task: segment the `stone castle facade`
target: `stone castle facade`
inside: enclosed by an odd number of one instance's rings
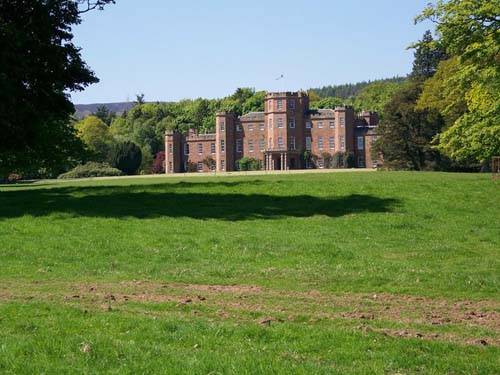
[[[167,132],[165,136],[165,169],[167,174],[187,172],[232,171],[238,170],[238,160],[245,158],[253,158],[262,170],[282,170],[295,169],[345,167],[345,157],[339,156],[350,154],[351,163],[350,167],[365,168],[376,168],[378,161],[371,158],[371,144],[377,137],[378,116],[376,112],[362,112],[356,115],[352,107],[338,107],[334,109],[310,110],[309,105],[309,96],[303,92],[276,92],[265,95],[265,112],[253,112],[240,116],[226,112],[216,114],[215,134],[199,134],[192,130],[187,134],[174,131]]]

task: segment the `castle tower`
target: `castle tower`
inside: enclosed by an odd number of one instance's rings
[[[265,120],[267,132],[266,149],[266,168],[269,170],[281,169],[282,170],[298,168],[300,163],[299,152],[304,139],[304,114],[309,108],[309,100],[307,94],[300,92],[276,92],[274,93],[268,93],[265,98]]]
[[[176,131],[167,131],[165,134],[165,173],[168,174],[174,173],[178,173],[182,171],[182,134]]]
[[[355,119],[354,111],[353,107],[349,106],[339,107],[335,108],[335,121],[337,125],[336,144],[339,145],[338,150],[342,152],[353,151],[354,149],[354,141]]]
[[[216,113],[216,170],[220,172],[231,171],[235,170],[235,131],[237,119],[234,113],[224,112]]]

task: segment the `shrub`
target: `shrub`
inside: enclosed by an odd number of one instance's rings
[[[123,172],[128,175],[132,175],[136,173],[141,164],[142,158],[142,153],[140,147],[134,143],[129,141],[125,141],[116,143],[112,148],[110,157],[111,163],[113,167],[117,168]]]
[[[197,172],[197,164],[191,161],[188,161],[187,168],[187,172],[191,173],[196,172]]]
[[[165,173],[165,152],[162,151],[157,153],[155,158],[153,162],[152,171],[153,174],[160,174]]]
[[[10,184],[19,182],[22,178],[22,176],[18,174],[15,173],[10,173],[7,179],[7,182]]]
[[[123,175],[123,173],[118,169],[112,167],[106,163],[89,162],[84,165],[79,165],[73,169],[68,172],[62,174],[57,177],[60,179],[72,179],[92,177],[117,176]]]
[[[259,160],[253,158],[247,157],[243,157],[237,161],[239,168],[240,171],[253,171],[258,170],[260,169],[260,165]]]
[[[332,163],[331,162],[332,156],[327,152],[323,152],[322,151],[321,156],[323,159],[324,167],[325,169],[330,168],[331,168]]]
[[[342,152],[336,152],[333,157],[333,167],[336,168],[343,168],[345,164],[344,161],[344,153]]]
[[[354,168],[356,163],[355,153],[349,152],[344,154],[344,162],[345,168]]]
[[[139,169],[139,174],[143,175],[152,173],[152,169],[154,160],[151,150],[151,147],[148,145],[140,149],[142,150],[141,151],[142,159]]]

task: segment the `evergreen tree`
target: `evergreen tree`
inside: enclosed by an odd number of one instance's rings
[[[444,50],[433,38],[429,29],[424,34],[422,39],[411,47],[415,49],[414,56],[413,69],[411,75],[412,79],[426,79],[432,77],[436,71],[440,62],[446,58],[446,54]]]
[[[417,81],[410,81],[398,91],[384,109],[385,117],[378,126],[379,138],[373,145],[374,158],[381,154],[383,158],[384,167],[389,169],[406,170],[435,170],[440,168],[440,153],[432,147],[431,143],[433,139],[442,129],[444,122],[440,114],[436,110],[417,109],[416,103],[422,91],[422,83]]]
[[[119,142],[114,145],[111,152],[111,165],[116,168],[128,175],[132,175],[135,174],[141,165],[142,159],[142,153],[140,147],[132,142],[127,141],[123,142]]]

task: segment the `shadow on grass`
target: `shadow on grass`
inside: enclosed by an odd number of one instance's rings
[[[395,199],[384,199],[369,195],[356,194],[337,197],[315,197],[307,195],[295,195],[287,196],[260,194],[243,194],[235,192],[209,192],[205,193],[184,191],[191,187],[205,187],[205,183],[187,183],[181,182],[177,184],[169,184],[102,187],[68,187],[20,191],[0,192],[0,219],[4,219],[29,215],[36,217],[59,213],[72,216],[118,218],[133,217],[137,218],[184,217],[199,219],[243,220],[252,219],[270,219],[284,217],[307,217],[318,215],[337,217],[355,213],[370,212],[390,212],[399,201]],[[217,183],[218,187],[236,187],[239,183]]]

